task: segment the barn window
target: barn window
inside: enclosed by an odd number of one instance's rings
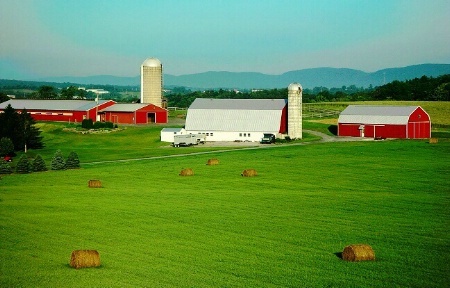
[[[247,137],[247,135],[248,134],[244,133],[244,137]]]
[[[213,132],[212,133],[211,131],[210,136],[213,136]]]
[[[209,136],[209,133],[206,133],[206,136]]]
[[[239,133],[239,137],[242,137],[242,133]]]
[[[251,136],[249,132],[248,135],[249,138]]]

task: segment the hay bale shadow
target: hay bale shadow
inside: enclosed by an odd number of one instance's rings
[[[343,259],[342,256],[342,252],[336,252],[332,254],[336,255],[335,256],[341,259]]]

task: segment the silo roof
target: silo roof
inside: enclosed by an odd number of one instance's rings
[[[155,58],[148,58],[143,62],[142,66],[153,67],[160,67],[161,63],[159,59]]]
[[[419,106],[399,106],[377,105],[349,105],[346,109],[342,111],[337,122],[342,123],[349,123],[372,124],[404,124],[408,123],[409,117]]]

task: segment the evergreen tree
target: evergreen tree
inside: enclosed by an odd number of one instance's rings
[[[23,109],[20,115],[19,120],[20,125],[23,127],[23,131],[21,139],[22,148],[23,148],[25,152],[29,149],[38,149],[43,148],[42,137],[40,135],[41,131],[36,126],[35,128],[36,121],[32,118],[31,114],[26,111],[26,109]]]
[[[80,162],[78,156],[76,152],[72,151],[69,155],[67,159],[66,164],[67,169],[73,169],[80,168]]]
[[[52,159],[51,166],[51,170],[66,170],[66,163],[62,154],[61,150],[57,150],[54,155]]]
[[[0,156],[13,156],[14,154],[14,145],[11,140],[11,139],[6,137],[2,137],[0,140]]]
[[[4,109],[3,113],[0,113],[0,138],[6,137],[10,139],[14,145],[14,150],[19,150],[18,140],[20,137],[22,130],[20,129],[19,116],[15,110],[9,103]]]
[[[16,173],[20,173],[22,174],[31,172],[31,167],[30,163],[26,154],[23,154],[19,159],[19,160],[16,167]]]
[[[48,170],[46,166],[45,162],[41,156],[42,155],[37,155],[34,161],[33,162],[33,171],[37,172],[46,171]]]
[[[1,156],[0,158],[0,174],[11,174],[12,172],[12,170],[8,162],[6,162]]]

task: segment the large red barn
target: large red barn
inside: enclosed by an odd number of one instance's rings
[[[16,111],[20,111],[24,109],[37,121],[55,121],[78,122],[82,122],[82,120],[87,119],[97,120],[96,116],[100,110],[115,104],[114,100],[99,100],[98,102],[85,100],[45,100],[23,99],[12,99],[0,104],[0,111],[3,111],[10,104]]]
[[[375,138],[397,138],[418,139],[431,137],[431,122],[430,117],[426,111],[419,106],[398,106],[376,105],[349,105],[340,115],[338,121],[338,136],[368,137]]]
[[[136,103],[131,104],[117,104],[108,107],[100,111],[102,121],[107,121],[119,124],[137,124],[160,123],[168,123],[168,111],[152,104]]]

